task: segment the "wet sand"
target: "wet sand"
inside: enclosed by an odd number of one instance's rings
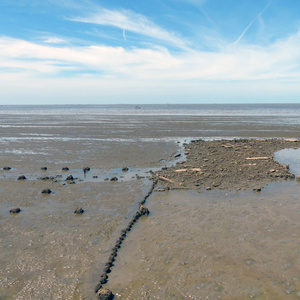
[[[246,192],[220,191],[217,185],[214,191],[205,192],[208,182],[195,188],[194,181],[184,178],[184,183],[192,182],[190,186],[173,186],[168,183],[169,188],[187,188],[187,191],[169,190],[153,193],[146,204],[150,211],[150,215],[139,220],[125,239],[105,286],[111,289],[117,299],[249,299],[276,299],[300,297],[299,275],[299,219],[299,186],[296,181],[277,183],[267,186],[259,193],[249,191],[249,178],[242,181],[248,185],[234,185],[232,189],[248,188]],[[173,160],[179,149],[175,142],[137,145],[124,143],[120,148],[111,146],[107,151],[97,152],[97,145],[91,145],[87,152],[82,145],[74,152],[70,151],[72,145],[63,143],[56,145],[59,152],[48,157],[27,153],[22,156],[8,155],[2,158],[3,167],[7,165],[13,168],[9,171],[1,170],[0,253],[0,299],[95,299],[94,289],[112,248],[120,233],[138,208],[138,204],[153,183],[147,179],[120,180],[113,182],[85,178],[81,168],[90,166],[95,174],[102,169],[105,174],[112,167],[136,166],[161,167],[166,163],[160,159]],[[76,184],[68,184],[62,179],[46,181],[37,179],[42,176],[73,174],[77,176],[79,172],[82,180],[75,180]],[[269,151],[296,146],[297,142],[286,142],[285,147],[273,148],[269,147]],[[9,214],[11,207],[20,207],[22,211],[16,215]],[[80,206],[86,211],[81,215],[74,215],[74,210]],[[49,188],[54,192],[49,195],[40,194],[43,188]],[[23,181],[16,180],[22,173],[29,178]],[[190,150],[187,158],[191,160],[197,154]],[[161,172],[170,172],[178,167],[181,163]],[[63,173],[61,168],[67,165],[71,172]],[[35,150],[37,145],[29,144],[25,148]],[[258,183],[265,184],[273,180],[262,181],[259,176]],[[48,166],[47,172],[41,171],[42,166]],[[291,175],[285,167],[283,175]],[[222,148],[223,153],[233,148]],[[256,144],[254,150],[259,149],[260,144]],[[159,173],[160,177],[171,173]],[[165,188],[165,180],[159,182]],[[207,142],[210,147],[216,142]],[[281,171],[281,167],[277,165],[276,170]],[[286,179],[280,176],[275,180]]]
[[[199,193],[195,191],[171,191],[155,194],[148,203],[151,214],[137,225],[125,241],[107,285],[115,294],[117,299],[270,299],[300,299],[299,231],[300,193],[300,185],[295,182],[284,182],[267,185],[260,194],[249,192],[231,192],[217,190]]]

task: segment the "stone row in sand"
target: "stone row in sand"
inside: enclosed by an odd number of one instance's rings
[[[171,189],[206,189],[208,190],[217,188],[231,190],[248,189],[252,188],[256,190],[260,190],[262,185],[275,181],[294,179],[295,175],[290,172],[288,165],[282,165],[274,160],[274,152],[287,148],[300,148],[300,140],[294,139],[235,139],[233,140],[219,140],[209,141],[197,140],[193,141],[189,144],[185,144],[185,152],[187,159],[183,162],[179,162],[174,166],[169,168],[165,167],[156,174],[159,180],[164,186],[160,191]]]
[[[108,275],[111,271],[112,267],[114,266],[114,262],[118,254],[119,249],[120,249],[123,242],[127,235],[131,230],[133,226],[138,220],[142,215],[148,215],[149,211],[144,205],[149,196],[151,195],[157,183],[155,179],[148,193],[144,196],[143,200],[139,202],[139,210],[135,213],[125,229],[121,230],[120,236],[116,242],[114,247],[112,248],[111,253],[107,262],[104,267],[103,272],[100,276],[100,279],[98,283],[95,288],[95,292],[98,299],[103,300],[108,300],[113,299],[113,295],[111,291],[102,286],[108,282]]]

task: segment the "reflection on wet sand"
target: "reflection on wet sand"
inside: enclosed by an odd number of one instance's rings
[[[300,205],[300,185],[294,182],[273,183],[265,187],[261,193],[216,191],[204,192],[171,191],[164,193],[156,193],[147,204],[151,214],[139,223],[126,239],[116,262],[107,287],[114,291],[117,299],[279,299],[295,299],[300,297],[300,267],[299,258],[300,240],[299,235],[300,223],[299,219]]]

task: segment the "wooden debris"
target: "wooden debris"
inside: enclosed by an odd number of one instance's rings
[[[267,160],[272,158],[270,157],[250,157],[246,158],[246,160]]]
[[[176,183],[175,182],[168,178],[162,176],[158,176],[159,179],[165,181],[172,183]]]

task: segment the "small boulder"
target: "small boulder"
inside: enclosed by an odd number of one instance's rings
[[[83,214],[84,212],[85,211],[81,208],[77,208],[74,212],[74,214]]]
[[[63,166],[62,171],[69,171],[69,168],[68,167],[64,167]]]
[[[73,181],[74,179],[72,175],[68,175],[66,178],[66,181]]]
[[[253,191],[256,192],[262,192],[260,191],[264,188],[262,187],[257,187],[259,188],[254,188]]]
[[[83,169],[84,173],[88,172],[89,170],[90,172],[90,167],[86,167],[84,168]]]
[[[141,215],[149,215],[149,211],[148,208],[144,207],[146,206],[140,205],[139,210]]]
[[[20,175],[17,180],[25,180],[28,179],[24,176],[26,175]]]
[[[51,194],[52,192],[48,187],[47,189],[43,189],[41,193],[44,194]]]
[[[124,172],[126,172],[130,169],[127,167],[123,167],[122,170]]]
[[[113,295],[111,291],[108,289],[101,287],[103,288],[100,288],[97,292],[97,298],[100,300],[111,300],[113,299]]]
[[[47,169],[47,167],[41,167],[41,170],[46,171]]]
[[[118,178],[117,177],[113,177],[109,180],[112,181],[118,181]]]
[[[9,211],[9,212],[13,214],[17,214],[17,213],[21,212],[21,209],[19,208],[14,208]]]
[[[4,170],[12,170],[10,169],[12,168],[7,166],[2,169]]]

